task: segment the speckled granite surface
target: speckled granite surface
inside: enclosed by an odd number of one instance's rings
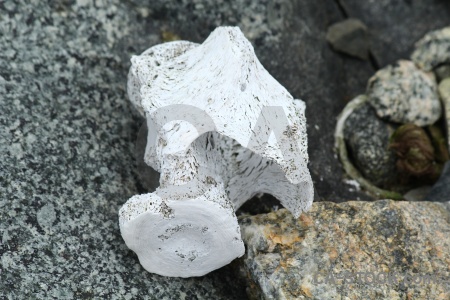
[[[434,124],[440,118],[442,113],[441,105],[439,98],[434,74],[431,72],[425,72],[419,69],[412,61],[404,60],[400,60],[393,64],[379,70],[372,76],[368,82],[367,94],[369,103],[375,108],[378,117],[396,123],[413,123],[418,126],[425,126]]]
[[[428,71],[432,70],[437,67],[445,65],[450,63],[450,26],[434,31],[427,34],[415,44],[416,50],[411,54],[411,59],[421,68]]]
[[[392,186],[396,181],[397,173],[395,164],[396,160],[395,154],[389,147],[389,138],[395,130],[395,126],[384,122],[378,118],[375,111],[368,102],[355,109],[355,110],[348,118],[345,123],[344,130],[344,137],[350,151],[355,164],[363,176],[375,185],[384,188]]]
[[[414,202],[381,200],[373,202],[351,201],[337,204],[329,202],[314,203],[311,210],[296,219],[284,209],[264,215],[248,217],[240,217],[241,231],[247,247],[247,253],[241,261],[243,272],[247,276],[250,295],[257,299],[261,297],[268,299],[450,299],[450,213],[443,204],[435,202]]]
[[[120,1],[109,2],[95,1],[95,6],[88,5],[88,1],[55,1],[53,5],[40,0],[18,4],[3,0],[0,4],[0,257],[0,299],[89,299],[93,298],[122,299],[141,298],[156,299],[241,299],[244,295],[225,270],[202,278],[182,279],[166,278],[148,273],[140,265],[135,254],[128,250],[120,235],[117,213],[121,205],[132,195],[138,193],[134,157],[134,142],[141,120],[132,117],[131,107],[126,97],[125,89],[130,55],[144,49],[127,41],[130,37],[142,39],[142,43],[148,45],[160,42],[159,31],[145,29],[145,22],[141,25],[144,12]]]

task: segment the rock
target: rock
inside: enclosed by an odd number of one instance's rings
[[[346,144],[344,131],[347,119],[352,115],[355,110],[367,104],[367,97],[364,95],[359,95],[347,103],[347,104],[337,118],[337,121],[334,135],[335,137],[335,148],[340,161],[341,161],[344,172],[352,179],[345,179],[343,182],[347,185],[349,184],[354,186],[358,190],[364,189],[365,192],[377,199],[387,199],[402,200],[403,196],[399,193],[391,190],[387,190],[376,186],[369,180],[364,177],[354,164],[353,159]]]
[[[437,81],[440,82],[445,79],[450,77],[450,64],[444,64],[439,66],[438,65],[435,69],[434,67],[434,72],[436,76]]]
[[[423,201],[427,195],[430,191],[431,190],[431,186],[425,185],[427,186],[424,186],[410,190],[406,193],[404,195],[404,199],[408,201]]]
[[[448,78],[442,81],[441,81],[438,88],[444,111],[446,128],[447,140],[448,144],[448,148],[450,151],[450,78]]]
[[[266,299],[447,299],[450,292],[449,268],[450,254],[450,214],[440,202],[414,202],[381,200],[372,202],[363,202],[351,201],[338,204],[327,202],[314,203],[311,210],[296,220],[284,209],[264,215],[240,218],[242,236],[247,246],[247,254],[240,262],[241,273],[248,283],[250,297],[260,296]]]
[[[336,23],[329,27],[327,32],[326,39],[330,43],[334,50],[359,58],[365,60],[369,59],[369,46],[367,32],[367,28],[360,20],[356,19],[346,19],[346,20]]]
[[[350,157],[352,157],[354,163],[363,176],[376,186],[381,187],[387,187],[392,186],[395,182],[397,177],[396,166],[396,158],[394,152],[388,148],[389,144],[389,139],[395,129],[395,127],[379,119],[370,104],[367,102],[354,110],[352,114],[347,118],[344,128],[344,137],[349,149]]]
[[[162,277],[148,273],[141,267],[135,254],[128,250],[120,234],[117,212],[127,199],[140,191],[134,155],[134,144],[141,120],[131,115],[131,105],[127,99],[125,87],[131,56],[160,41],[161,21],[143,17],[146,12],[127,1],[36,1],[19,4],[15,1],[3,1],[0,5],[0,241],[0,299],[146,299],[244,299],[246,289],[235,280],[227,268],[201,278],[183,279]]]
[[[369,35],[371,52],[377,64],[381,67],[391,64],[401,58],[409,57],[414,48],[414,43],[429,32],[449,25],[450,15],[450,1],[433,1],[432,3],[428,0],[415,0],[395,1],[391,0],[381,1],[339,0],[341,6],[348,17],[360,19],[370,30]]]
[[[450,161],[445,164],[445,165],[440,177],[429,192],[425,197],[426,202],[427,201],[448,201],[450,204]]]
[[[434,68],[443,64],[450,63],[450,26],[442,29],[433,31],[427,34],[421,39],[417,42],[415,46],[416,48],[412,54],[411,59],[421,68],[426,71],[430,71]]]
[[[441,117],[441,105],[437,93],[435,79],[432,73],[426,73],[417,68],[412,61],[400,60],[394,65],[388,66],[378,71],[369,80],[367,89],[367,93],[370,104],[374,107],[378,116],[387,120],[400,123],[413,123],[419,126],[424,126],[433,124]]]

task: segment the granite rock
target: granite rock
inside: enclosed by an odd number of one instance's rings
[[[448,64],[443,64],[433,69],[434,72],[436,76],[437,81],[440,82],[445,79],[450,77],[450,63]]]
[[[350,0],[338,0],[345,14],[351,18],[356,18],[360,20],[370,29],[369,33],[369,37],[371,44],[371,52],[377,65],[383,67],[396,61],[401,58],[408,58],[414,49],[414,44],[426,34],[429,32],[449,25],[450,15],[450,2],[443,0],[430,1],[428,0],[410,0],[400,1],[392,0],[372,1]]]
[[[370,104],[366,102],[362,105],[354,110],[353,112],[347,119],[344,126],[344,138],[349,149],[350,156],[353,158],[354,163],[364,177],[377,186],[386,188],[394,184],[397,178],[395,153],[388,148],[390,137],[395,130],[395,127],[379,119]]]
[[[117,213],[127,198],[144,190],[138,183],[134,153],[134,144],[141,120],[133,116],[130,103],[126,98],[126,80],[131,56],[160,41],[159,30],[162,25],[156,19],[150,28],[144,16],[149,12],[122,1],[0,1],[0,299],[243,299],[245,292],[226,268],[205,277],[188,279],[168,278],[148,273],[140,265],[135,254],[127,248],[120,234]]]
[[[442,65],[446,63],[450,63],[450,26],[442,29],[433,31],[427,34],[415,44],[415,49],[411,56],[412,61],[413,61],[421,68],[426,71],[430,71],[434,68],[438,66]]]
[[[447,78],[439,83],[438,89],[444,112],[446,129],[448,148],[450,151],[450,78]]]
[[[361,202],[351,201],[337,204],[329,202],[314,203],[311,210],[296,220],[284,209],[264,215],[241,217],[240,221],[243,238],[247,246],[247,254],[240,261],[240,273],[249,283],[248,293],[251,298],[280,299],[448,299],[450,294],[450,213],[439,202],[415,202],[380,200],[372,202]]]
[[[447,162],[444,166],[443,170],[439,179],[438,180],[424,198],[426,198],[423,200],[430,201],[438,201],[449,202],[450,204],[450,162]]]
[[[378,71],[369,80],[367,89],[368,101],[375,109],[378,116],[387,120],[400,123],[413,123],[418,126],[430,125],[436,122],[441,116],[441,106],[438,95],[435,79],[433,73],[426,73],[417,68],[412,61],[400,60],[394,65],[390,65]]]
[[[365,60],[369,59],[369,46],[367,32],[367,28],[360,20],[354,19],[346,19],[346,20],[336,23],[329,27],[327,32],[326,39],[331,45],[334,50]]]

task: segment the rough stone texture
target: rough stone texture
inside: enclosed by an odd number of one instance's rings
[[[367,33],[367,28],[360,20],[354,19],[348,19],[343,21],[336,23],[329,27],[326,37],[328,42],[330,43],[334,50],[362,59],[367,60],[369,57],[369,43]]]
[[[403,1],[391,0],[370,1],[352,0],[338,0],[346,14],[350,17],[360,19],[369,29],[371,45],[371,52],[379,66],[382,67],[392,63],[401,58],[407,58],[414,49],[414,44],[426,34],[432,30],[436,30],[449,25],[450,15],[450,2],[443,0],[407,0]]]
[[[264,215],[249,217],[242,217],[240,221],[243,238],[247,246],[247,253],[241,261],[241,271],[246,277],[249,283],[248,293],[253,297],[261,296],[266,299],[446,299],[450,297],[450,220],[450,214],[441,203],[433,202],[413,202],[382,200],[373,202],[349,202],[337,204],[329,202],[314,203],[310,211],[295,219],[284,209]]]
[[[395,127],[379,119],[370,104],[367,102],[355,110],[348,118],[345,123],[344,130],[344,137],[355,165],[364,177],[378,187],[387,188],[395,184],[397,175],[395,154],[392,150],[388,149],[390,137],[395,130]]]
[[[450,63],[450,27],[446,27],[439,30],[433,31],[427,34],[415,44],[416,49],[414,51],[411,56],[412,61],[413,61],[421,68],[427,71],[430,71],[434,68],[438,66],[446,63]]]
[[[95,6],[89,1],[30,1],[25,2],[0,1],[0,263],[0,299],[90,299],[94,298],[121,299],[242,299],[245,295],[233,278],[225,269],[205,277],[186,280],[162,277],[148,273],[140,266],[136,256],[127,248],[120,235],[117,212],[126,199],[139,192],[134,156],[134,143],[141,120],[132,117],[131,105],[127,99],[125,90],[130,56],[143,50],[145,46],[160,42],[159,28],[147,28],[148,11],[120,1],[95,1]],[[127,39],[134,39],[138,45],[132,47]]]
[[[447,78],[439,83],[438,89],[440,98],[442,103],[444,112],[446,129],[447,139],[449,151],[450,151],[450,78]]]
[[[378,116],[393,122],[404,123],[413,123],[419,126],[431,125],[437,121],[441,115],[441,104],[439,100],[435,79],[433,73],[426,73],[417,68],[412,61],[400,60],[394,65],[388,66],[378,71],[369,80],[367,89],[368,101],[375,109]]]
[[[444,166],[444,168],[438,181],[434,184],[432,188],[429,192],[425,197],[425,200],[430,201],[448,201],[450,204],[450,162],[447,162]]]

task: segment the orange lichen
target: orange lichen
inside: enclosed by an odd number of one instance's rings
[[[264,229],[264,234],[268,241],[272,244],[272,248],[276,246],[277,244],[282,246],[284,248],[289,248],[293,247],[293,244],[297,242],[301,242],[304,238],[302,237],[298,231],[286,232],[270,226],[265,226]]]
[[[330,259],[335,260],[338,256],[338,251],[334,248],[328,248],[327,251],[328,249],[328,254],[330,258]]]
[[[304,213],[302,213],[299,218],[299,219],[302,223],[303,226],[303,224],[307,227],[311,227],[313,224],[313,219],[311,217]]]
[[[307,297],[312,298],[313,296],[309,287],[304,284],[302,284],[300,288],[301,288],[301,290],[302,294],[306,296]]]

